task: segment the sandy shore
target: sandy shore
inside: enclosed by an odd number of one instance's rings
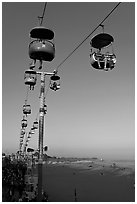
[[[119,165],[113,168],[109,163],[97,161],[94,162],[90,161],[59,161],[53,160],[55,161],[49,161],[43,165],[43,187],[49,195],[49,201],[54,202],[74,202],[76,198],[78,202],[135,202],[135,191],[134,187],[135,177],[134,168],[129,166],[125,166]],[[76,188],[76,193],[75,191]]]

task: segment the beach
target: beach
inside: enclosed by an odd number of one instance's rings
[[[90,158],[89,160],[83,159],[85,160],[69,159],[64,160],[62,159],[56,159],[52,160],[49,160],[43,163],[43,188],[47,193],[49,198],[47,199],[51,202],[75,202],[73,201],[82,202],[135,202],[135,191],[134,187],[135,179],[135,175],[134,162],[124,162],[120,161],[115,164],[109,161],[91,160]]]

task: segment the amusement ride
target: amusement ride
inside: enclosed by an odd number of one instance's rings
[[[54,32],[50,29],[42,26],[44,15],[47,3],[45,3],[42,17],[38,17],[39,21],[39,26],[32,28],[29,33],[30,41],[28,48],[28,54],[31,61],[29,64],[29,69],[25,70],[24,77],[24,82],[27,87],[27,92],[25,102],[23,106],[23,117],[21,121],[21,127],[19,149],[19,153],[20,159],[24,158],[26,155],[28,145],[32,135],[35,134],[35,130],[39,130],[38,147],[38,201],[42,201],[42,175],[43,153],[43,144],[44,122],[44,117],[47,112],[47,106],[45,102],[46,95],[45,88],[45,84],[46,76],[50,76],[49,87],[51,90],[56,91],[60,89],[60,76],[58,76],[58,70],[65,61],[85,42],[99,27],[102,27],[103,31],[93,37],[90,42],[91,49],[90,58],[90,63],[93,69],[108,71],[114,69],[116,62],[116,56],[113,49],[114,38],[109,34],[104,32],[104,26],[103,23],[120,4],[119,2],[109,13],[98,25],[70,54],[59,64],[53,72],[48,72],[42,71],[44,62],[51,62],[55,57],[55,53]],[[41,85],[40,90],[40,104],[39,111],[35,120],[29,132],[27,133],[26,129],[28,125],[28,116],[32,113],[31,106],[28,102],[28,95],[29,91],[34,91],[34,89],[38,79],[38,76],[40,76]],[[36,66],[39,69],[36,72]]]

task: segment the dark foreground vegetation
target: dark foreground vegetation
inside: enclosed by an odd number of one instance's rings
[[[25,162],[21,161],[16,161],[18,160],[12,161],[9,159],[11,158],[5,157],[2,161],[2,201],[10,202],[15,201],[19,201],[19,200],[22,196],[22,194],[25,188],[25,175],[27,170],[27,166],[26,166]]]
[[[32,165],[32,162],[30,166],[29,164],[31,160],[32,159],[27,158],[23,160],[13,159],[11,160],[10,156],[8,157],[4,157],[2,160],[2,201],[5,202],[37,202],[38,197],[37,180],[37,166]],[[42,201],[46,202],[48,199],[48,195],[43,190],[43,197]]]

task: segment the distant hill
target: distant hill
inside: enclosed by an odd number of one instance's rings
[[[90,159],[94,160],[98,160],[98,158],[97,157],[93,157]]]

